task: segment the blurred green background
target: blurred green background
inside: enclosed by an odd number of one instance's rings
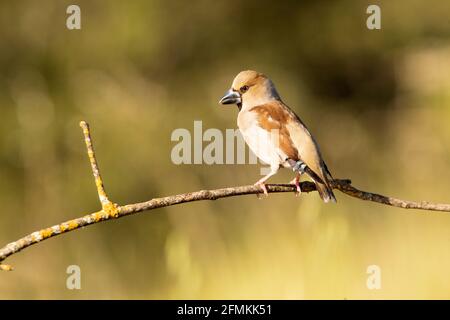
[[[236,128],[237,109],[218,106],[218,100],[240,70],[255,69],[271,76],[285,102],[299,114],[316,137],[332,173],[339,178],[352,178],[355,187],[407,199],[450,202],[450,2],[445,0],[351,1],[290,1],[266,3],[259,1],[76,1],[81,8],[82,29],[71,31],[66,28],[66,9],[73,1],[2,1],[0,3],[0,246],[31,232],[100,209],[79,124],[81,119],[90,122],[100,168],[110,197],[120,204],[139,202],[155,197],[203,189],[254,183],[259,177],[259,165],[174,165],[170,160],[172,130],[179,128],[193,129],[194,120],[203,120],[203,128]],[[5,260],[16,267],[15,272],[0,272],[0,298],[55,299],[89,298],[185,299],[208,298],[335,299],[450,298],[450,214],[408,211],[356,200],[337,192],[337,205],[323,204],[315,193],[296,198],[291,194],[272,195],[260,201],[254,195],[170,207],[96,225],[45,241]],[[366,7],[373,3],[381,6],[382,30],[369,31],[366,27]],[[82,290],[66,289],[66,268],[70,265],[80,265]],[[381,290],[368,290],[366,268],[373,264],[381,267]],[[293,177],[286,169],[270,181],[287,182]]]

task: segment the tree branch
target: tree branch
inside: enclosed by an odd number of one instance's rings
[[[229,197],[263,193],[260,187],[251,185],[199,191],[157,198],[144,202],[120,206],[110,201],[104,189],[91,138],[89,125],[83,121],[79,124],[83,130],[87,150],[100,202],[102,207],[100,211],[89,214],[82,217],[70,220],[57,225],[36,231],[16,241],[10,243],[0,249],[0,263],[8,257],[34,244],[61,234],[104,221],[123,217],[141,212],[188,202],[207,200],[214,200]],[[400,208],[450,212],[450,204],[444,204],[432,203],[423,201],[419,202],[403,200],[364,191],[358,189],[352,186],[350,180],[338,179],[331,182],[332,188],[357,199],[369,201]],[[296,192],[296,186],[288,184],[268,184],[267,189],[268,193]],[[310,182],[301,182],[302,192],[311,192],[316,191],[315,183]],[[10,265],[0,264],[0,270],[9,271],[13,269]]]
[[[85,121],[81,121],[80,126],[83,132],[88,155],[90,162],[92,171],[97,189],[98,196],[102,207],[102,211],[107,214],[112,218],[117,217],[118,213],[118,205],[110,201],[105,191],[99,168],[97,162],[91,138],[89,125]]]

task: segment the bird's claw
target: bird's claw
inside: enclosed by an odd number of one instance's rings
[[[264,183],[256,183],[255,185],[260,187],[263,191],[263,195],[266,197],[268,197],[268,193],[267,188]],[[261,195],[259,192],[257,195],[258,199],[261,199]]]
[[[300,185],[300,184],[299,180],[295,178],[296,179],[294,179],[289,183],[294,185],[296,186],[296,190],[295,195],[296,197],[300,196],[300,195],[302,192]]]

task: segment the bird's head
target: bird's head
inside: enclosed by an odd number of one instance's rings
[[[281,100],[272,81],[263,74],[252,70],[247,70],[239,73],[234,79],[231,87],[219,101],[220,104],[236,104],[240,109],[243,105],[254,106],[266,103],[275,100]]]

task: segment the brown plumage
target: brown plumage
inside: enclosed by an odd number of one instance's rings
[[[332,178],[323,160],[318,146],[308,129],[296,114],[286,105],[282,101],[271,80],[264,75],[254,71],[243,71],[236,76],[230,90],[221,100],[221,104],[237,104],[240,109],[238,116],[238,126],[245,140],[253,152],[263,161],[271,165],[271,172],[256,183],[267,193],[264,183],[267,179],[276,173],[280,167],[290,168],[298,172],[293,182],[297,187],[298,192],[300,192],[299,180],[302,173],[307,173],[314,182],[321,197],[326,202],[336,200],[329,183]]]

